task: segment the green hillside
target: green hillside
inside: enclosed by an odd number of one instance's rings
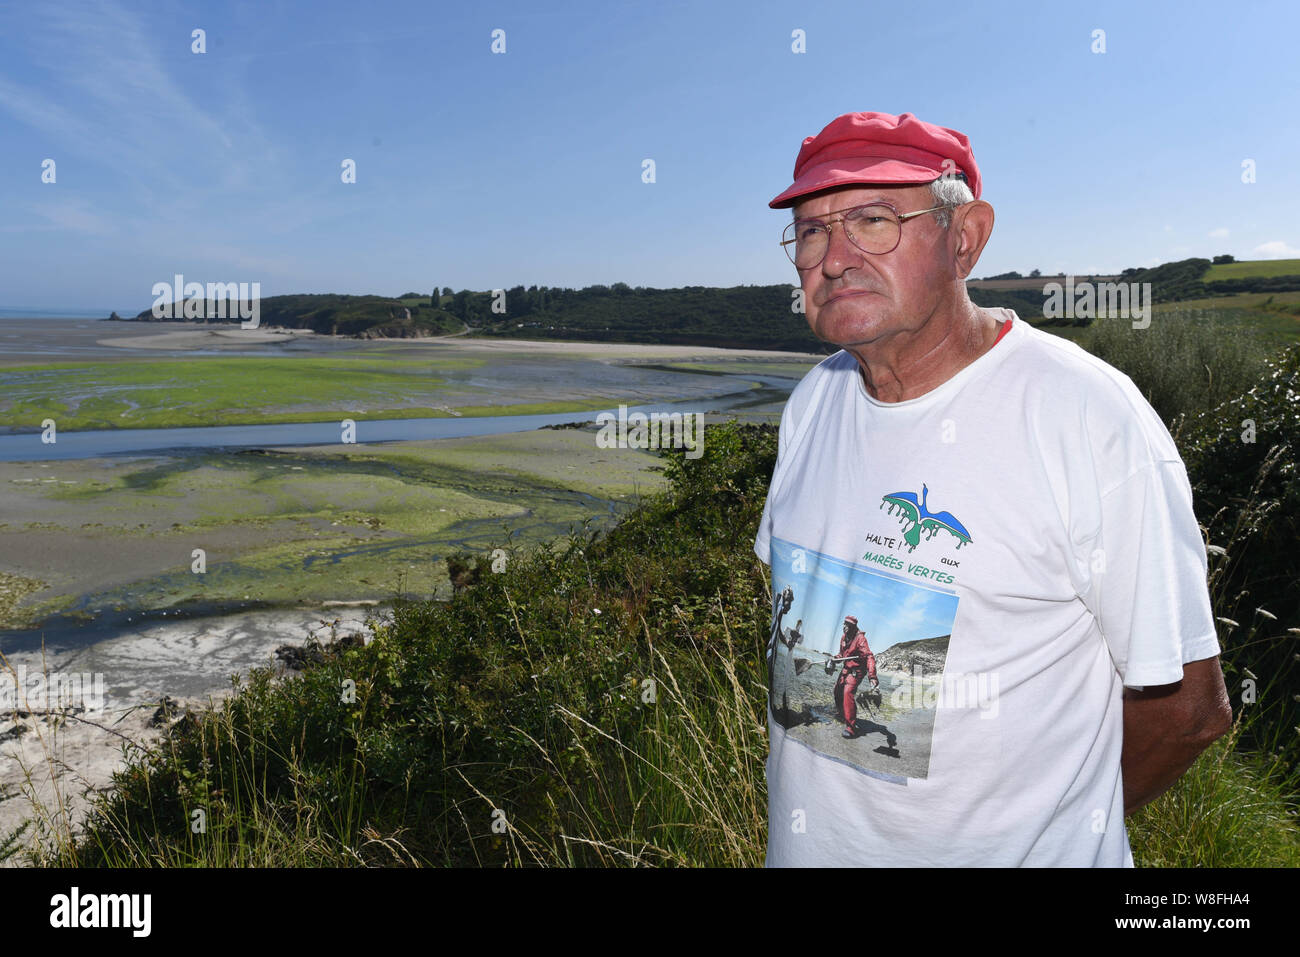
[[[1205,283],[1225,280],[1287,276],[1300,276],[1300,259],[1279,259],[1277,260],[1243,261],[1227,263],[1214,263],[1203,277]]]

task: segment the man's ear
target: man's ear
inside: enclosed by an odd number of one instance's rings
[[[959,279],[964,280],[972,273],[991,234],[994,223],[994,210],[990,204],[980,199],[953,209],[953,221],[949,229],[955,271]]]

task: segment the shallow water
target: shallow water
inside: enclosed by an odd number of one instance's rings
[[[218,349],[163,350],[116,346],[111,343],[164,331],[196,331],[194,323],[144,324],[47,319],[11,319],[0,323],[0,380],[14,388],[62,374],[57,370],[23,372],[14,363],[40,363],[47,360],[82,361],[191,358],[198,355],[247,356],[312,356],[344,354],[375,358],[428,359],[445,385],[441,388],[454,403],[483,405],[570,401],[576,403],[617,395],[630,412],[693,412],[778,409],[797,381],[793,377],[745,372],[689,371],[656,363],[620,361],[542,352],[529,354],[526,342],[513,352],[464,352],[434,340],[367,341],[308,335],[268,344],[226,342]],[[343,413],[326,422],[143,429],[59,431],[57,443],[43,443],[35,421],[20,432],[0,427],[0,461],[39,461],[159,452],[174,449],[205,449],[338,444]],[[536,429],[542,426],[594,420],[601,411],[618,412],[613,408],[546,414],[357,420],[358,444],[498,434]],[[118,384],[59,398],[85,400],[124,390]],[[461,367],[447,359],[473,359]],[[133,385],[124,391],[136,392],[143,386]]]
[[[39,432],[0,435],[0,461],[37,461],[162,452],[169,450],[328,445],[339,443],[339,421],[324,422],[185,428],[60,431],[55,443],[43,443]],[[357,444],[474,436],[526,431],[549,425],[594,421],[602,411],[618,415],[618,408],[551,414],[367,420],[357,420]],[[629,406],[626,412],[697,412],[751,409],[783,402],[794,382],[788,378],[739,374],[725,377],[740,387],[735,391],[673,402]],[[748,388],[748,382],[761,382],[760,389]]]

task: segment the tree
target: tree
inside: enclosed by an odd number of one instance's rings
[[[1224,255],[1214,256],[1212,262],[1214,264],[1226,264],[1235,262],[1234,257],[1225,253]]]
[[[1039,269],[1035,268],[1029,273],[1029,278],[1038,278],[1042,275]]]

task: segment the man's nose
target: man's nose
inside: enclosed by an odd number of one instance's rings
[[[864,254],[848,238],[843,221],[833,224],[830,232],[827,251],[822,263],[822,271],[829,276],[838,276],[848,268],[861,262]]]

